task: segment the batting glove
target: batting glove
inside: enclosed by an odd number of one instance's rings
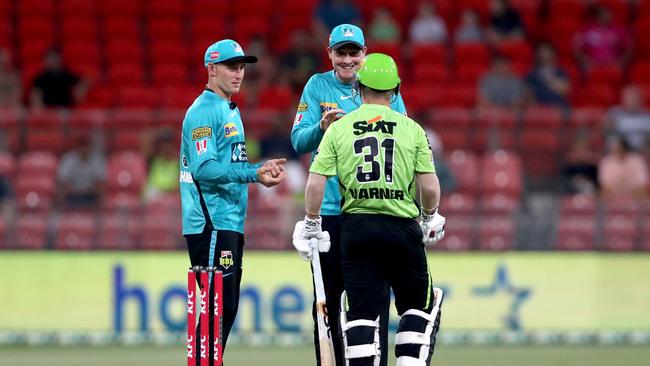
[[[315,219],[311,219],[305,216],[305,219],[296,223],[292,237],[294,246],[304,260],[310,260],[312,255],[312,245],[317,245],[319,252],[328,252],[331,245],[330,236],[327,231],[322,231],[321,222],[321,218]]]
[[[422,217],[420,224],[421,229],[423,234],[423,238],[422,240],[425,245],[434,245],[445,236],[445,228],[446,218],[438,213],[437,208],[432,215],[428,215],[423,212]]]

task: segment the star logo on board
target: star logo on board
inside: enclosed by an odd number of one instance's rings
[[[525,301],[529,299],[533,290],[529,287],[515,286],[512,282],[506,265],[500,264],[497,269],[493,283],[486,286],[477,286],[472,289],[473,294],[479,297],[494,297],[500,294],[505,294],[511,297],[511,300],[508,312],[503,319],[505,327],[510,330],[520,330],[522,327],[520,316],[520,310]]]

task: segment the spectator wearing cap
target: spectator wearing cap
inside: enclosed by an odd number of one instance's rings
[[[237,313],[243,268],[244,228],[248,203],[248,183],[259,183],[268,187],[276,185],[287,178],[283,166],[285,159],[274,159],[261,164],[249,163],[244,127],[238,107],[230,98],[240,91],[245,74],[245,65],[257,62],[257,57],[245,54],[243,49],[235,40],[223,39],[206,48],[203,61],[207,75],[207,86],[187,110],[182,125],[180,160],[177,165],[180,169],[179,180],[181,198],[183,234],[186,240],[191,266],[212,267],[223,272],[222,345],[224,350]],[[213,328],[214,319],[210,318],[209,329]],[[207,359],[213,359],[212,346]],[[195,349],[201,349],[198,338]],[[210,338],[207,344],[213,344],[214,340]],[[198,366],[200,357],[196,357]]]
[[[60,55],[58,51],[53,49],[46,53],[44,63],[44,69],[36,76],[31,90],[30,101],[32,108],[39,109],[44,107],[53,108],[59,107],[68,108],[73,106],[84,99],[88,87],[87,82],[78,75],[70,71],[64,66]]]

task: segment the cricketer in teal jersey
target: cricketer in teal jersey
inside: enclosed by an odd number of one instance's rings
[[[276,185],[287,177],[283,167],[285,159],[273,159],[261,164],[249,164],[246,149],[244,129],[238,108],[229,98],[238,92],[244,77],[245,64],[257,62],[257,57],[246,56],[238,42],[226,39],[215,43],[208,48],[204,57],[204,64],[208,72],[208,82],[206,88],[188,109],[183,122],[180,155],[180,187],[182,206],[183,234],[187,242],[191,266],[215,267],[223,273],[223,321],[222,332],[224,349],[237,312],[242,272],[242,262],[244,239],[244,223],[246,215],[248,192],[247,183],[260,183],[268,187]],[[210,336],[213,328],[213,312],[210,310]],[[212,346],[208,358],[212,359]],[[197,356],[197,365],[201,360]]]
[[[313,75],[304,88],[294,121],[291,137],[294,148],[298,153],[312,153],[312,160],[315,155],[322,138],[329,125],[342,115],[357,109],[361,104],[360,96],[354,94],[352,86],[361,61],[365,56],[367,50],[363,33],[359,27],[349,24],[341,24],[333,29],[330,35],[327,52],[334,68],[330,71]],[[341,199],[338,178],[335,176],[328,178],[322,210],[322,229],[330,233],[331,247],[329,252],[321,253],[320,258],[326,297],[328,314],[337,365],[344,365],[343,348],[340,330],[335,329],[338,322],[340,297],[343,290],[343,279],[341,271],[339,237],[339,223],[341,211]],[[387,365],[387,328],[389,303],[386,303],[381,319],[382,325],[382,366]],[[391,109],[405,115],[407,110],[399,93],[391,104]],[[314,341],[318,363],[320,365],[318,335],[315,327]],[[312,309],[315,323],[315,302]],[[308,257],[310,254],[303,252],[304,256]]]
[[[379,322],[383,303],[390,298],[389,285],[395,295],[395,303],[400,319],[395,340],[396,366],[426,366],[430,364],[440,323],[443,290],[434,287],[427,263],[425,246],[434,244],[444,237],[446,219],[437,212],[440,196],[440,188],[430,148],[424,130],[417,122],[390,109],[389,105],[399,89],[400,81],[395,61],[388,55],[377,53],[365,57],[357,76],[358,87],[364,104],[328,128],[319,147],[319,151],[310,168],[310,173],[305,190],[305,220],[298,223],[302,228],[293,243],[298,247],[314,238],[327,237],[319,222],[322,200],[327,177],[338,175],[344,199],[340,224],[340,246],[346,301],[342,300],[341,324],[344,334],[346,366],[378,366],[381,359],[379,336],[381,327]],[[421,207],[417,203],[416,181],[420,187]]]

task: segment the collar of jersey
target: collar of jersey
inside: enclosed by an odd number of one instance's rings
[[[348,89],[352,89],[352,82],[351,84],[347,84],[343,83],[336,77],[335,70],[331,70],[330,74],[334,81],[344,88]]]
[[[359,108],[359,109],[363,109],[386,110],[391,110],[391,108],[387,106],[376,104],[367,104],[363,103]]]
[[[218,94],[212,90],[206,87],[204,90],[203,95],[208,98],[210,99],[214,99],[227,103],[231,102],[229,101]]]

